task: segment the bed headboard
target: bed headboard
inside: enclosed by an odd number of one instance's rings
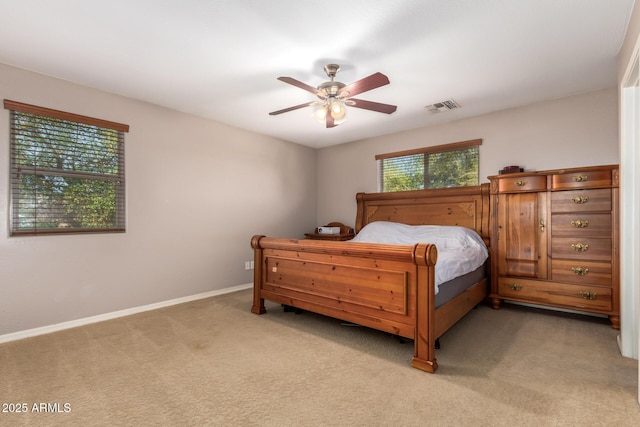
[[[397,222],[412,225],[458,225],[473,229],[489,244],[489,183],[478,186],[382,193],[360,193],[356,195],[357,203],[356,234],[368,223],[376,221],[386,221]]]

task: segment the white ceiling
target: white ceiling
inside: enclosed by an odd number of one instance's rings
[[[422,127],[541,101],[615,86],[617,81],[617,57],[633,6],[634,0],[351,0],[336,1],[274,0],[0,0],[0,62],[215,120],[244,129],[317,148]],[[310,107],[271,117],[268,112],[315,100],[313,94],[276,80],[280,76],[289,76],[315,87],[327,79],[322,67],[328,62],[342,65],[336,79],[347,84],[379,71],[387,75],[392,84],[361,94],[357,98],[399,106],[395,114],[389,115],[353,108],[349,109],[347,122],[329,130],[312,119]],[[451,98],[461,104],[461,109],[436,114],[427,112],[424,106]]]

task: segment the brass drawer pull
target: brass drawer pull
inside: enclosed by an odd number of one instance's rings
[[[595,300],[597,295],[595,292],[593,293],[589,291],[580,291],[580,296],[581,294],[582,298],[589,300]]]
[[[516,186],[520,186],[521,187],[526,185],[526,181],[522,180],[518,180],[514,182]]]
[[[572,178],[574,182],[585,182],[588,180],[588,176],[584,175],[577,175]]]
[[[520,291],[522,288],[521,284],[513,283],[508,285],[509,288],[514,291]]]
[[[585,252],[589,249],[589,245],[588,244],[578,243],[573,243],[575,244],[571,244],[571,248],[577,252]]]
[[[574,203],[579,204],[583,204],[588,202],[589,198],[586,196],[574,196],[576,197],[572,197],[571,200]]]
[[[577,275],[584,276],[588,274],[589,270],[588,268],[578,267],[572,267],[571,269],[573,273]]]
[[[571,225],[577,228],[584,228],[588,227],[589,223],[589,221],[587,220],[583,220],[577,219],[579,220],[573,220],[571,221]]]
[[[545,228],[545,225],[544,220],[540,220],[539,222],[539,226],[540,232],[544,232]]]

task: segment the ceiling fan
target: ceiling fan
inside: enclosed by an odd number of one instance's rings
[[[378,72],[348,85],[338,81],[333,81],[340,68],[338,64],[328,64],[323,68],[330,80],[319,85],[315,88],[291,77],[278,77],[279,80],[305,90],[317,96],[318,100],[271,112],[270,115],[276,115],[310,106],[315,106],[314,116],[317,121],[326,124],[326,128],[332,128],[345,121],[346,117],[346,106],[364,109],[389,114],[396,112],[397,106],[358,99],[350,97],[391,83],[387,76]]]

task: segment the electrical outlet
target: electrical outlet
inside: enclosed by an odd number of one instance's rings
[[[253,270],[254,268],[254,261],[245,261],[245,270]]]

